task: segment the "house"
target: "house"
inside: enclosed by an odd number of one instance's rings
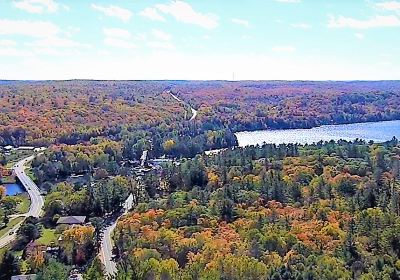
[[[34,152],[42,152],[46,150],[46,147],[37,147],[39,148],[34,148]]]
[[[19,275],[13,276],[12,275],[11,280],[34,280],[38,277],[37,276],[36,274],[27,274],[25,275]]]
[[[6,145],[8,146],[4,146],[4,151],[9,152],[14,149],[14,147],[10,145]]]
[[[64,224],[65,225],[81,225],[85,223],[86,217],[87,216],[67,216],[63,217],[60,217],[57,222],[58,225]]]
[[[18,150],[22,150],[27,151],[32,150],[32,152],[35,148],[36,147],[28,146],[21,146],[16,149]]]
[[[83,280],[83,278],[82,274],[78,273],[71,273],[71,274],[68,279],[71,280]]]

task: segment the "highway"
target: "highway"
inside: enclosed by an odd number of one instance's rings
[[[110,277],[114,276],[117,272],[117,267],[115,262],[113,259],[113,254],[112,252],[113,248],[112,237],[112,233],[115,228],[120,217],[128,213],[128,212],[133,206],[133,197],[131,193],[124,204],[122,214],[117,217],[113,222],[104,229],[103,233],[103,237],[101,242],[101,246],[99,255],[102,262],[104,266],[106,275]]]
[[[31,203],[30,208],[28,212],[24,214],[13,216],[16,217],[20,216],[25,218],[30,216],[37,217],[41,215],[44,202],[43,196],[41,195],[38,187],[30,178],[25,172],[25,166],[28,162],[32,161],[35,156],[35,154],[16,163],[13,167],[13,172],[20,181],[23,186],[24,186],[30,197]],[[4,247],[11,242],[16,239],[16,233],[23,222],[23,221],[17,224],[2,237],[0,237],[0,248]]]

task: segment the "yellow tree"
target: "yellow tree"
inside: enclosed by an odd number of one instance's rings
[[[41,268],[44,264],[45,260],[43,251],[42,251],[39,249],[35,249],[31,254],[29,258],[28,257],[28,262],[31,268],[35,271]]]
[[[0,202],[6,195],[6,188],[4,186],[0,185]]]
[[[163,144],[164,151],[167,153],[171,151],[176,145],[175,141],[172,139],[168,139],[170,140],[166,140]]]
[[[88,253],[87,249],[93,241],[94,233],[95,229],[91,226],[76,226],[66,230],[62,234],[62,240],[60,246],[63,250],[64,253],[68,260],[76,262],[81,262],[87,259],[87,255]]]

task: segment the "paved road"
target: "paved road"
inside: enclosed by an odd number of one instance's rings
[[[188,120],[191,121],[192,121],[196,118],[197,114],[197,110],[193,109],[195,108],[190,107],[190,108],[192,112],[192,117]]]
[[[35,156],[34,155],[20,161],[14,165],[13,169],[15,174],[23,185],[27,191],[30,197],[31,201],[30,210],[24,215],[27,216],[39,217],[42,213],[42,208],[44,204],[44,199],[40,192],[39,188],[37,186],[25,172],[25,166],[28,162],[32,161]]]
[[[112,238],[112,233],[116,226],[117,222],[117,220],[112,223],[112,224],[105,228],[105,229],[103,233],[103,238],[101,242],[100,254],[100,258],[104,266],[105,272],[107,275],[112,276],[116,274],[117,270],[116,264],[112,258],[113,258],[112,249],[113,249]]]
[[[104,229],[103,234],[103,238],[101,242],[101,246],[99,255],[101,260],[104,265],[105,270],[106,274],[112,277],[117,273],[117,268],[116,264],[113,259],[113,255],[112,252],[113,248],[112,239],[112,233],[115,228],[119,218],[128,212],[133,206],[133,197],[131,193],[125,202],[123,207],[123,211],[121,215],[116,218],[112,223]]]
[[[27,213],[15,216],[15,217],[20,216],[25,218],[31,216],[35,217],[39,217],[42,212],[42,208],[44,204],[44,200],[40,193],[40,192],[37,186],[30,178],[25,172],[25,166],[28,162],[32,161],[35,156],[34,155],[17,162],[13,167],[13,171],[23,185],[27,191],[30,197],[31,203],[29,211]],[[22,221],[16,225],[5,234],[0,240],[0,248],[4,247],[11,242],[16,238],[16,233],[21,225],[23,221]]]
[[[191,110],[192,114],[191,119],[190,117],[189,121],[193,121],[196,118],[197,114],[197,110],[196,110],[187,103],[185,102],[175,95],[170,91],[167,92],[173,97],[173,98],[179,102],[183,103],[185,105],[189,106]]]

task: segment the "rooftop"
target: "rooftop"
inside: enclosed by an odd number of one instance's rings
[[[25,275],[19,275],[13,276],[12,275],[11,280],[33,280],[37,278],[37,275],[35,274],[27,274]]]
[[[81,224],[85,223],[86,217],[87,216],[67,216],[63,217],[60,217],[57,222],[57,224]]]

